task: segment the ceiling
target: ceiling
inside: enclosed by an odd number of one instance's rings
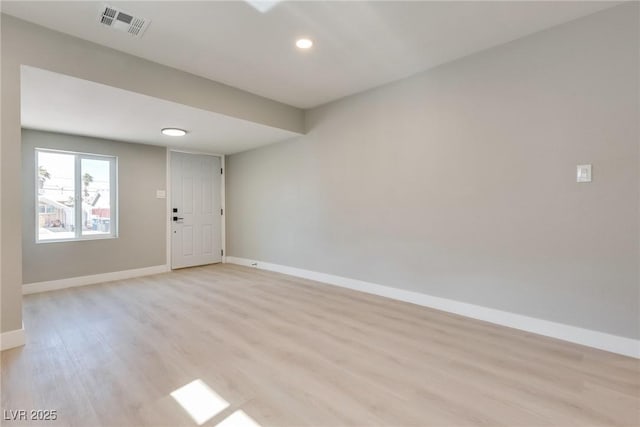
[[[392,81],[484,49],[614,6],[621,2],[575,1],[496,1],[404,2],[398,1],[350,2],[272,2],[270,9],[262,12],[245,1],[226,2],[216,1],[109,1],[105,2],[152,21],[142,38],[138,39],[101,25],[96,21],[104,2],[77,1],[59,2],[5,1],[1,5],[3,12],[41,25],[298,107],[309,108]],[[296,39],[304,36],[312,38],[316,44],[308,51],[300,51],[293,45]]]
[[[299,134],[231,117],[80,79],[35,68],[23,66],[21,70],[21,106],[22,126],[26,128],[155,145],[165,146],[192,151],[222,154],[231,154],[287,139]],[[173,137],[162,135],[159,130],[166,127],[177,127],[190,131],[185,137]]]

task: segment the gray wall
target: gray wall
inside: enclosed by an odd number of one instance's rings
[[[166,149],[162,147],[117,142],[100,139],[30,130],[22,130],[22,137],[22,208],[23,237],[22,241],[23,261],[22,273],[24,283],[29,283],[155,266],[166,264],[166,199],[156,199],[156,190],[166,188]],[[119,237],[115,239],[110,239],[54,243],[35,244],[35,148],[46,148],[118,156]]]
[[[28,65],[191,106],[197,108],[297,132],[303,130],[303,111],[299,109],[193,75],[26,22],[0,13],[1,92],[0,185],[0,332],[15,330],[22,327],[22,228],[21,145],[20,98],[20,65]]]
[[[280,144],[227,157],[227,247],[229,255],[302,268],[430,294],[632,338],[640,338],[639,305],[639,92],[638,3],[617,7],[457,61],[407,79],[312,110],[307,114],[309,134]],[[587,184],[575,183],[576,164],[593,163],[594,182]]]

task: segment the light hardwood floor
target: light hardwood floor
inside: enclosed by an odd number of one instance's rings
[[[640,425],[640,361],[404,303],[287,276],[230,265],[215,265],[153,276],[26,296],[24,310],[27,346],[2,352],[2,410],[56,409],[59,416],[57,422],[2,422],[7,425],[142,426],[150,425],[191,426],[197,425],[169,393],[199,378],[231,405],[204,424],[215,426],[240,409],[260,426],[472,426],[556,426]]]

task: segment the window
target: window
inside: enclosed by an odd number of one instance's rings
[[[36,165],[36,242],[82,240],[117,237],[117,157],[109,156],[36,149],[35,153]]]

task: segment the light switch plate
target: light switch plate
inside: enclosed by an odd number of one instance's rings
[[[592,165],[590,164],[586,164],[582,165],[578,165],[577,168],[576,181],[579,183],[584,183],[591,182],[592,180]]]
[[[166,191],[164,190],[157,190],[156,193],[156,198],[161,199],[165,199],[166,197]]]

